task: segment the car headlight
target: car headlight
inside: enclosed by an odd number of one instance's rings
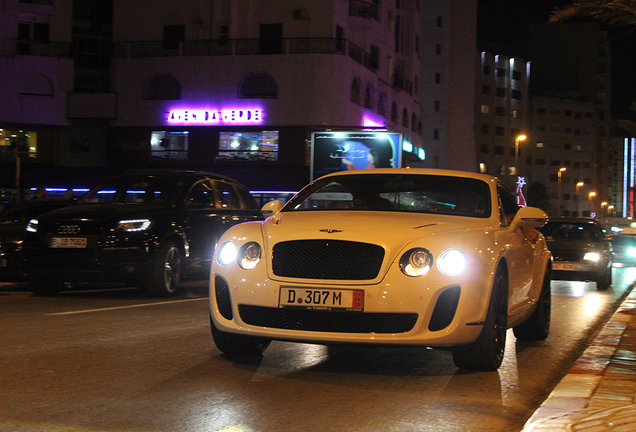
[[[38,223],[39,223],[37,219],[31,219],[27,225],[26,230],[26,231],[34,233],[37,232],[38,227]]]
[[[627,253],[628,256],[632,257],[636,257],[636,248],[630,248]]]
[[[240,249],[238,258],[240,267],[246,270],[253,269],[257,265],[261,258],[261,248],[259,244],[254,242],[250,242],[245,245]]]
[[[135,232],[143,231],[147,230],[150,226],[152,222],[148,219],[136,219],[134,220],[123,220],[119,221],[116,230],[120,231]]]
[[[219,249],[217,255],[217,260],[219,264],[223,265],[227,265],[235,261],[237,257],[237,251],[236,247],[233,242],[229,241],[223,243]]]
[[[458,249],[449,249],[441,254],[437,261],[437,266],[440,271],[444,274],[450,276],[454,276],[459,274],[463,272],[467,265],[467,258],[466,254],[462,251]]]
[[[432,255],[428,250],[421,248],[415,248],[404,253],[400,259],[400,268],[405,275],[415,277],[425,275],[431,268],[433,261]]]
[[[601,257],[599,253],[591,252],[587,252],[584,256],[584,260],[587,261],[599,261]]]

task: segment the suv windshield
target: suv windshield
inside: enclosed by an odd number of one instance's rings
[[[116,203],[173,203],[179,196],[185,184],[183,181],[175,181],[175,179],[170,177],[145,177],[137,179],[125,179],[120,182],[102,184],[92,189],[81,198],[79,203],[86,204],[92,204],[101,203],[105,204]]]
[[[601,232],[594,224],[588,223],[555,222],[550,222],[540,229],[548,241],[549,240],[597,240],[601,238]]]
[[[283,211],[357,210],[368,210],[402,212],[431,213],[485,218],[490,217],[491,207],[489,187],[484,181],[468,178],[430,175],[378,174],[360,174],[336,176],[320,179],[303,190],[284,207]]]

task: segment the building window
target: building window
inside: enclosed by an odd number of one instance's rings
[[[506,77],[507,73],[506,74],[506,69],[502,68],[497,68],[496,71],[496,76],[499,77]]]
[[[281,54],[283,45],[283,24],[279,23],[274,24],[261,24],[259,30],[259,54]]]
[[[505,88],[499,88],[499,86],[496,90],[496,96],[499,97],[505,97]]]
[[[151,134],[151,159],[156,160],[187,160],[188,154],[188,140],[189,132],[187,131],[180,132],[160,131],[153,131]]]
[[[437,101],[434,101],[434,111],[436,112],[440,112],[441,108],[441,104],[439,100],[435,100]]]
[[[484,114],[488,114],[489,112],[489,106],[484,104],[485,105],[481,105],[481,113]]]
[[[442,27],[442,16],[437,16],[437,27]]]
[[[167,50],[174,50],[178,49],[180,44],[184,41],[185,35],[185,25],[164,25],[163,32],[163,48]]]
[[[483,85],[482,88],[482,94],[487,95],[491,94],[490,93],[490,86],[488,85]]]
[[[355,78],[352,82],[351,89],[351,102],[352,102],[357,105],[362,105],[361,92],[361,82],[359,78]]]
[[[495,134],[498,136],[504,136],[504,128],[500,126],[497,126],[495,129]]]
[[[522,73],[519,71],[512,71],[512,79],[515,80],[521,80],[522,78]]]
[[[262,131],[258,132],[220,132],[218,160],[245,161],[278,161],[279,137],[279,131]]]
[[[489,152],[489,146],[486,144],[482,144],[481,147],[481,153],[486,154],[490,153]]]
[[[377,110],[378,114],[383,115],[381,116],[386,116],[387,112],[387,98],[385,94],[384,93],[380,93],[378,101],[378,108]]]
[[[488,65],[484,65],[482,69],[482,73],[485,75],[490,75],[490,66]]]
[[[408,127],[409,121],[408,115],[408,111],[405,107],[403,110],[402,119],[402,126],[407,127]]]
[[[488,134],[489,132],[489,125],[487,124],[482,124],[481,127],[481,132],[484,134]]]
[[[365,94],[365,98],[364,107],[372,110],[376,107],[374,106],[375,100],[375,92],[373,86],[368,85],[366,89]]]
[[[442,46],[441,44],[437,44],[436,47],[436,55],[439,56],[442,54]]]
[[[504,147],[502,146],[495,146],[495,152],[493,152],[497,155],[503,155],[504,153]]]
[[[521,100],[522,98],[522,92],[518,90],[512,90],[511,93],[511,98],[517,100]]]
[[[22,157],[37,158],[37,132],[33,131],[5,129],[0,129],[0,159],[12,159],[17,156]]]
[[[542,158],[540,159],[536,159],[535,164],[536,165],[545,165],[546,163],[546,159]]]
[[[176,78],[169,74],[158,74],[149,79],[144,88],[144,100],[177,100],[181,99],[181,88],[179,83]]]
[[[273,99],[277,98],[277,83],[269,74],[262,72],[250,73],[242,79],[239,85],[239,98],[262,98]]]
[[[411,130],[413,131],[417,131],[417,118],[415,113],[412,113],[411,118]]]
[[[440,138],[440,129],[435,128],[433,131],[434,132],[433,136],[434,140],[439,140]]]
[[[496,116],[505,116],[505,108],[503,107],[496,107]]]
[[[439,73],[435,73],[435,83],[437,84],[441,83],[441,73],[437,72]]]
[[[511,117],[517,119],[521,118],[521,114],[520,110],[516,109],[512,109],[514,110],[511,110]]]
[[[229,25],[227,24],[223,24],[219,26],[219,44],[224,45],[228,45],[229,43]]]
[[[544,143],[542,142],[537,142],[536,144],[536,148],[544,148]]]
[[[391,115],[390,117],[392,122],[397,122],[397,115],[398,117],[397,111],[397,107],[395,102],[392,102],[391,109]]]

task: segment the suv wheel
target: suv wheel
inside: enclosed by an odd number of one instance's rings
[[[148,294],[156,296],[171,296],[176,294],[178,290],[182,271],[182,252],[178,245],[172,241],[166,241],[159,249],[154,263],[152,268],[150,277],[145,286],[145,290]]]
[[[29,277],[27,280],[27,286],[29,290],[33,293],[37,295],[52,295],[56,294],[65,287],[64,283],[62,282],[33,277]]]

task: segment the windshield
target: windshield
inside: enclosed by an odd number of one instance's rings
[[[173,203],[179,196],[184,186],[184,181],[177,181],[173,178],[145,177],[142,179],[125,179],[120,182],[111,182],[100,185],[92,189],[81,198],[79,203],[88,204],[135,203],[161,203],[166,204]]]
[[[336,176],[320,179],[303,190],[284,207],[283,211],[354,210],[429,213],[486,218],[490,217],[491,207],[489,188],[484,181],[467,178],[431,175],[389,174],[360,174]]]
[[[579,223],[565,222],[550,222],[539,230],[543,233],[547,240],[597,240],[601,238],[602,234],[598,228],[594,224],[583,222]]]

